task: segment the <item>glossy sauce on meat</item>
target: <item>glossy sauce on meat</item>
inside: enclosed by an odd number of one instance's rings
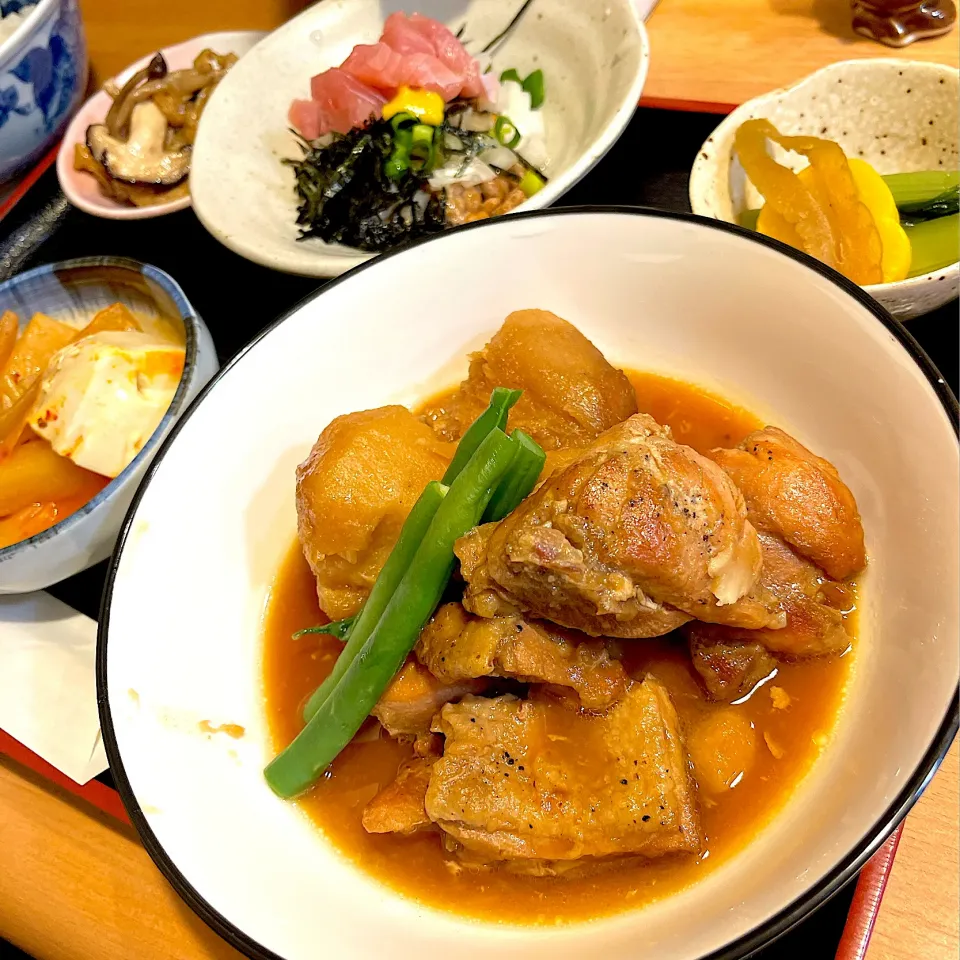
[[[626,668],[637,677],[650,672],[668,688],[687,734],[691,754],[701,755],[712,734],[740,727],[752,742],[752,766],[738,779],[736,750],[727,751],[727,770],[712,771],[700,778],[700,812],[705,841],[702,855],[629,862],[583,875],[551,877],[520,876],[504,870],[473,872],[442,852],[439,834],[368,834],[361,825],[362,810],[381,787],[392,781],[401,762],[413,755],[411,745],[363,736],[376,730],[373,721],[334,763],[317,786],[298,803],[338,848],[365,871],[400,892],[429,905],[476,917],[518,923],[553,923],[585,919],[636,907],[694,882],[750,840],[789,797],[834,728],[853,656],[779,664],[777,675],[755,690],[747,701],[733,706],[708,700],[692,666],[685,641],[672,637],[618,641]],[[301,729],[300,712],[304,701],[331,669],[341,643],[325,635],[309,635],[291,641],[293,631],[325,620],[317,606],[315,582],[298,546],[294,543],[271,591],[264,622],[264,691],[268,718],[277,749],[289,742]],[[640,409],[672,428],[675,439],[703,452],[717,446],[732,447],[763,424],[750,413],[695,386],[651,374],[630,374]],[[443,407],[442,395],[423,405],[434,411]],[[691,732],[706,729],[703,740],[690,746]],[[855,623],[847,623],[855,637]]]

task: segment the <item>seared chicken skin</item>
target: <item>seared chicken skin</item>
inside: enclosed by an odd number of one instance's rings
[[[747,505],[749,519],[758,530],[776,535],[836,580],[843,580],[862,570],[866,562],[863,528],[855,499],[832,463],[815,455],[779,428],[769,426],[750,435],[735,449],[715,449],[710,455],[729,475],[740,490]]]
[[[653,678],[631,685],[623,698],[603,714],[576,712],[548,702],[502,697],[491,699],[469,698],[445,707],[435,721],[435,729],[446,737],[443,757],[432,765],[424,803],[425,812],[448,836],[448,845],[473,862],[515,861],[514,867],[537,873],[557,872],[557,866],[584,857],[596,858],[634,854],[652,858],[669,854],[699,852],[702,841],[695,794],[676,711],[667,690]]]
[[[546,451],[589,443],[608,428],[637,412],[635,392],[625,374],[610,364],[599,351],[575,326],[545,310],[520,310],[509,315],[498,332],[481,351],[471,356],[469,375],[456,395],[442,407],[426,411],[425,417],[444,440],[457,440],[478,415],[487,407],[493,387],[522,388],[523,395],[510,413],[509,426],[527,431]]]
[[[602,434],[570,465],[553,474],[516,511],[495,526],[481,527],[458,542],[456,550],[467,585],[463,606],[482,616],[521,612],[597,636],[636,638],[665,634],[693,618],[747,628],[783,626],[785,616],[758,583],[762,565],[760,544],[737,488],[713,462],[671,439],[669,430],[640,413]]]
[[[768,427],[747,437],[737,450],[715,449],[710,456],[725,469],[742,490],[751,521],[758,527],[764,557],[760,588],[776,598],[787,618],[784,628],[749,630],[696,622],[687,627],[693,663],[713,699],[730,699],[744,694],[770,671],[774,662],[766,651],[788,659],[842,653],[850,644],[842,613],[853,602],[848,587],[836,579],[858,573],[865,565],[863,530],[855,499],[831,463],[813,454],[779,428]]]

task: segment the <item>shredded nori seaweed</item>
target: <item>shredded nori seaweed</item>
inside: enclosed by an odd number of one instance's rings
[[[369,252],[382,252],[409,240],[441,231],[445,225],[445,211],[442,197],[431,194],[425,207],[414,201],[414,195],[425,186],[425,181],[411,173],[395,183],[384,174],[384,163],[393,149],[393,129],[388,121],[378,120],[345,135],[335,134],[327,146],[316,146],[298,137],[305,156],[283,161],[294,169],[299,204],[297,223],[300,228],[300,239],[315,236],[327,242],[347,245]]]

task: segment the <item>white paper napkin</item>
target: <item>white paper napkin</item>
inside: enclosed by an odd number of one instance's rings
[[[79,784],[85,783],[108,767],[100,733],[95,678],[96,623],[45,592],[16,596],[0,596],[0,728]]]

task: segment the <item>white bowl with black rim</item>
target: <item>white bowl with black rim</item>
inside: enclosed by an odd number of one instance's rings
[[[220,373],[168,438],[139,490],[110,569],[99,632],[98,685],[104,741],[120,794],[151,856],[187,903],[220,934],[250,957],[300,960],[318,955],[421,960],[467,952],[509,958],[635,957],[638,949],[661,960],[743,957],[790,928],[851,878],[911,807],[947,750],[957,729],[958,552],[956,402],[917,343],[864,292],[810,257],[716,220],[623,208],[571,208],[484,221],[386,256],[325,287],[275,324]],[[615,364],[674,375],[706,386],[779,423],[837,465],[861,505],[869,555],[857,657],[834,735],[787,803],[746,847],[692,886],[647,906],[588,923],[546,927],[502,925],[459,918],[402,897],[343,857],[299,810],[273,796],[261,774],[272,752],[261,688],[261,619],[266,592],[295,534],[293,472],[322,427],[337,414],[393,402],[409,403],[459,379],[449,363],[489,337],[509,311],[524,307],[546,308],[574,322]],[[449,322],[398,293],[412,276],[430,276],[432,302],[458,304]],[[491,278],[464,298],[462,266],[482,262]],[[241,740],[208,735],[200,721],[243,725]]]
[[[117,302],[123,303],[138,316],[163,318],[181,329],[186,349],[183,373],[174,398],[155,431],[132,462],[80,509],[33,537],[0,549],[0,594],[24,593],[45,588],[104,560],[111,553],[124,517],[145,470],[173,424],[216,371],[219,365],[211,335],[177,283],[160,269],[120,257],[90,257],[43,265],[15,276],[0,285],[0,311],[13,310],[24,325],[34,313],[41,312],[81,329],[96,312]]]

